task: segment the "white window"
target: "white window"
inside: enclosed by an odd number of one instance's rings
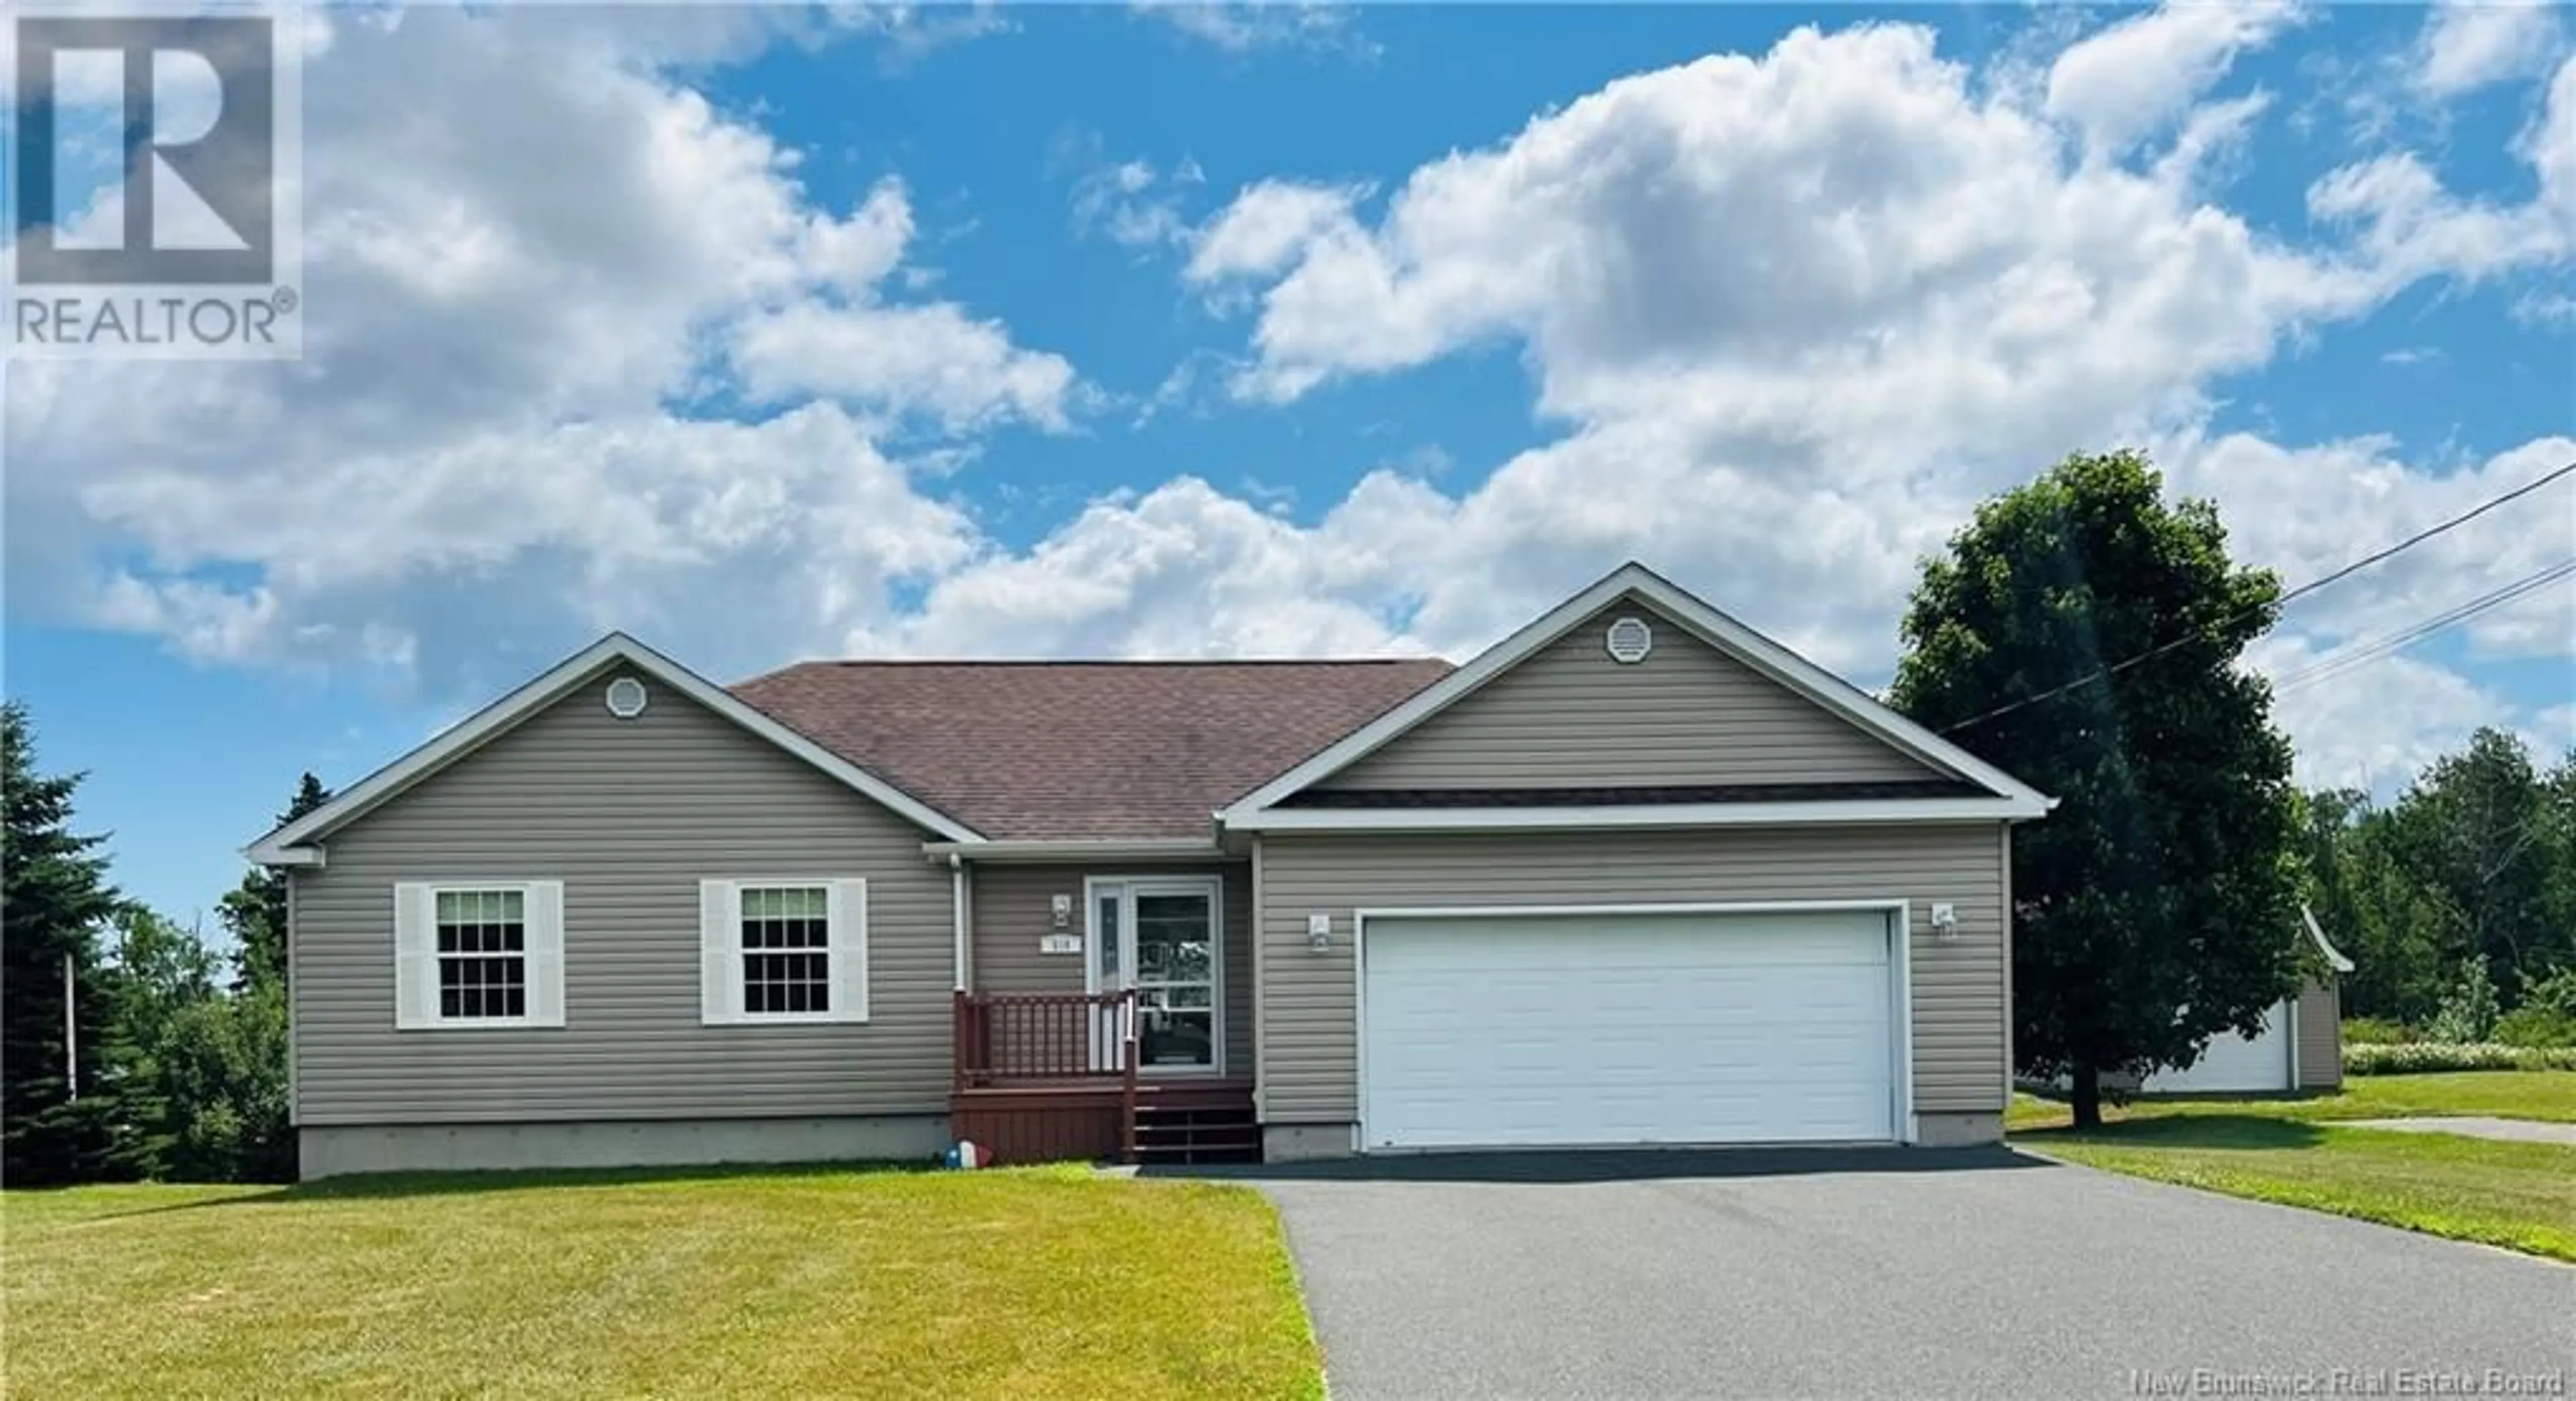
[[[563,1026],[562,884],[556,881],[399,882],[395,887],[396,1023],[402,1029],[557,1027]]]
[[[702,1021],[707,1024],[850,1023],[867,1020],[866,881],[859,879],[741,879],[701,881]]]

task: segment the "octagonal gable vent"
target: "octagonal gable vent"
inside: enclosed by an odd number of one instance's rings
[[[1619,664],[1635,664],[1645,659],[1650,653],[1653,641],[1651,628],[1639,617],[1627,616],[1614,621],[1606,631],[1605,644],[1609,655]]]
[[[621,676],[610,682],[604,691],[605,706],[613,716],[622,719],[631,719],[643,713],[648,703],[648,693],[642,681],[630,676]]]

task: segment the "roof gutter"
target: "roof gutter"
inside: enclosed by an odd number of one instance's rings
[[[2046,815],[2048,803],[2008,798],[1935,799],[1705,803],[1547,808],[1274,808],[1220,813],[1220,818],[1230,830],[1253,832],[1300,831],[1373,832],[1498,830],[1560,831],[1761,826],[1797,824],[1898,825],[1923,822],[2028,821]]]
[[[1104,860],[1175,860],[1223,858],[1224,853],[1212,838],[1115,838],[1111,839],[993,840],[970,842],[933,841],[922,844],[926,858],[937,861],[961,858],[982,862],[1034,862]]]

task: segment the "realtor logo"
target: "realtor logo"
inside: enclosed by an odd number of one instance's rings
[[[13,20],[10,347],[18,355],[53,358],[279,358],[300,351],[294,209],[289,208],[300,148],[294,137],[295,69],[274,13],[101,16],[92,3],[76,15],[21,15]]]

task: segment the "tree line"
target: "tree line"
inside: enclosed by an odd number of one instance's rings
[[[2355,1029],[2373,1037],[2576,1046],[2576,748],[2543,770],[2520,737],[2485,727],[2460,751],[2432,763],[2393,804],[2378,808],[2364,791],[2336,790],[2306,794],[2300,845],[2318,916],[2357,967],[2341,981],[2346,1016],[2375,1024]]]
[[[256,867],[218,903],[217,916],[233,947],[220,955],[199,935],[117,891],[100,835],[76,832],[75,800],[82,775],[42,772],[25,708],[11,701],[0,708],[0,903],[5,909],[5,938],[0,938],[0,1179],[16,1187],[105,1180],[282,1181],[294,1178],[295,1144],[290,1120],[285,887],[282,875]],[[307,773],[281,822],[318,807],[329,794]]]

